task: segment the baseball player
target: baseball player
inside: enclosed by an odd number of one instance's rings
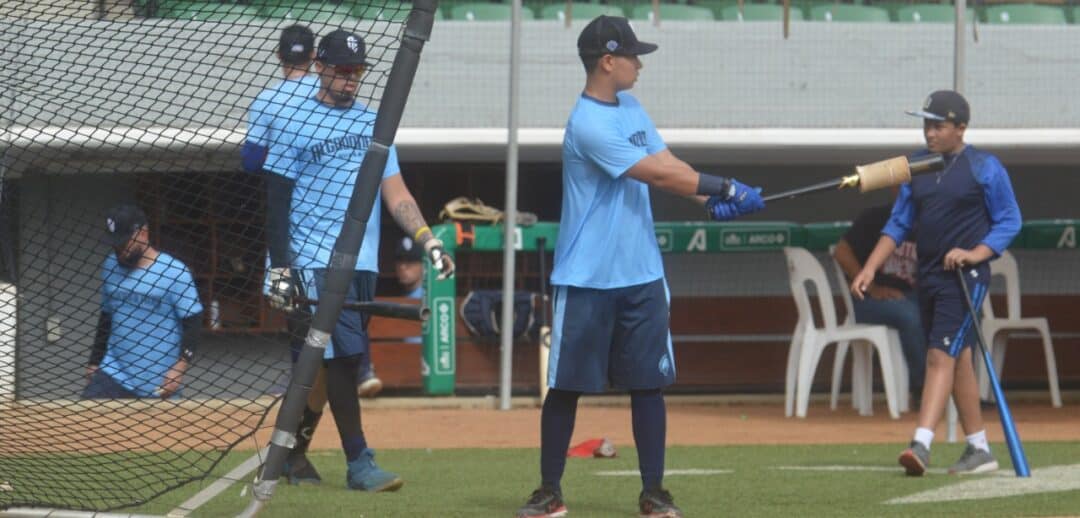
[[[649,185],[703,201],[712,219],[729,220],[765,207],[758,190],[731,179],[699,173],[669,151],[640,103],[629,93],[642,66],[638,56],[656,51],[656,45],[639,41],[626,18],[601,16],[588,23],[578,38],[578,52],[587,74],[584,90],[576,102],[566,127],[563,146],[563,201],[551,283],[554,289],[554,311],[548,373],[549,390],[541,413],[541,485],[518,511],[518,517],[555,517],[567,514],[560,485],[580,394],[602,392],[608,385],[631,392],[632,420],[643,487],[638,502],[642,517],[679,517],[682,513],[662,485],[665,452],[666,412],[662,389],[675,381],[675,365],[669,330],[669,300],[649,199]]]
[[[316,53],[316,70],[320,86],[314,97],[293,99],[272,119],[271,128],[278,140],[269,146],[264,169],[288,181],[290,198],[288,249],[291,283],[308,297],[316,300],[324,285],[334,243],[341,232],[354,183],[372,136],[376,114],[356,100],[356,91],[367,65],[364,42],[361,36],[340,29],[321,38]],[[369,353],[368,315],[353,311],[342,311],[325,354],[327,396],[348,462],[347,487],[369,491],[394,491],[404,484],[401,478],[378,467],[362,431],[359,400],[356,392],[358,367]],[[401,176],[395,147],[390,148],[376,203],[382,198],[398,225],[415,239],[445,278],[453,274],[454,265],[441,242],[433,236]],[[355,267],[355,276],[347,287],[347,301],[370,301],[374,296],[380,228],[380,212],[376,207],[371,213]]]
[[[994,155],[965,144],[963,139],[971,111],[967,102],[958,92],[942,90],[931,93],[920,110],[907,113],[923,118],[923,130],[927,148],[917,154],[940,153],[945,157],[946,167],[936,174],[913,177],[911,182],[902,186],[882,235],[862,270],[852,281],[851,292],[860,299],[866,295],[875,278],[875,273],[914,228],[919,268],[918,295],[923,324],[929,346],[924,387],[917,427],[910,445],[899,457],[899,462],[910,476],[921,476],[926,470],[935,429],[941,418],[950,394],[954,397],[968,444],[961,457],[948,471],[956,475],[995,471],[999,465],[990,450],[982,417],[972,358],[973,331],[963,292],[954,270],[961,269],[970,280],[973,307],[980,307],[990,279],[989,260],[1003,252],[1021,228],[1021,216],[1006,169]]]
[[[191,273],[182,262],[150,245],[146,216],[136,205],[122,204],[108,210],[106,216],[107,237],[114,250],[105,259],[102,265],[101,311],[95,338],[87,369],[88,384],[82,394],[83,399],[168,397],[179,394],[183,378],[193,359],[198,345],[203,310]]]

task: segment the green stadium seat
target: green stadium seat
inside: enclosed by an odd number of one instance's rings
[[[896,11],[895,21],[902,23],[953,23],[955,20],[955,7],[951,5],[937,4],[912,4],[899,7]],[[968,8],[965,20],[967,22],[972,22],[976,20],[976,11],[972,8]]]
[[[784,10],[782,5],[774,4],[750,4],[748,3],[743,5],[743,10],[741,14],[737,5],[731,5],[722,9],[720,15],[720,19],[726,21],[774,21],[783,20]],[[804,20],[802,10],[798,7],[790,6],[790,20]]]
[[[612,5],[575,2],[571,4],[571,18],[574,20],[590,20],[601,15],[617,16],[624,17],[625,13],[618,5]],[[565,21],[566,17],[566,3],[557,3],[543,6],[539,10],[539,18],[545,20],[552,20]]]
[[[449,20],[480,21],[506,21],[511,19],[512,15],[512,7],[510,4],[488,3],[465,3],[456,5],[449,10]],[[521,13],[522,19],[534,19],[535,15],[532,10],[523,7]]]
[[[159,4],[157,15],[163,18],[179,19],[201,21],[234,21],[242,19],[255,19],[258,15],[258,10],[254,7],[243,5],[200,2],[168,2]]]
[[[322,3],[305,3],[297,2],[291,5],[270,5],[260,8],[259,12],[262,17],[291,20],[301,22],[314,22],[327,23],[339,21],[354,17],[353,7],[349,5]]]
[[[701,21],[716,20],[712,10],[708,8],[699,6],[680,4],[662,4],[658,6],[660,20],[697,21]],[[652,20],[653,14],[652,4],[643,4],[632,8],[631,17],[638,20]]]
[[[352,8],[351,13],[353,17],[367,20],[404,21],[407,19],[412,7],[410,3],[389,1],[387,2],[359,2]],[[435,20],[443,19],[441,9],[437,8],[435,14]]]
[[[838,22],[891,22],[887,9],[878,7],[849,4],[828,4],[826,5],[816,5],[810,9],[810,20],[815,21]]]
[[[1004,4],[986,7],[986,23],[991,24],[1028,24],[1051,25],[1062,25],[1067,23],[1064,10],[1058,6],[1027,4]]]

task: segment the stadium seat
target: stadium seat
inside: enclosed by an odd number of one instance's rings
[[[789,273],[789,283],[798,313],[798,319],[788,354],[785,385],[785,416],[806,417],[813,378],[824,349],[834,343],[849,342],[855,356],[856,365],[872,366],[872,354],[876,349],[881,368],[887,404],[892,419],[899,419],[900,406],[899,393],[901,388],[900,373],[905,368],[895,362],[904,362],[898,332],[882,325],[864,325],[858,324],[838,325],[831,287],[821,263],[805,248],[785,247],[784,251]],[[822,317],[823,327],[816,327],[812,301],[806,284],[812,285],[817,295],[819,313]],[[872,371],[864,371],[860,375],[859,388],[871,386]],[[871,409],[866,404],[859,413],[866,415]]]
[[[508,4],[486,3],[465,3],[454,5],[449,12],[449,20],[478,21],[506,21],[511,19],[512,15],[512,6]],[[535,15],[532,10],[522,7],[521,14],[522,19],[534,19]]]
[[[899,7],[896,12],[896,21],[902,23],[952,23],[955,19],[955,7],[951,5],[937,4],[912,4]],[[970,22],[975,21],[976,17],[976,13],[974,9],[968,7],[965,21]]]
[[[838,22],[891,22],[888,12],[885,8],[850,4],[829,4],[825,5],[816,5],[810,9],[810,20],[815,21]]]
[[[997,376],[1001,377],[1009,335],[1013,331],[1035,331],[1041,338],[1046,366],[1052,405],[1057,408],[1062,406],[1055,355],[1047,320],[1045,317],[1021,317],[1021,295],[1017,262],[1010,252],[1006,251],[990,263],[991,277],[1000,276],[1004,278],[1006,295],[1006,316],[996,317],[989,296],[983,302],[981,327],[986,344],[990,351]],[[978,361],[977,365],[981,398],[985,400],[993,400],[986,370],[985,362]]]
[[[316,3],[298,3],[291,5],[266,6],[260,9],[260,15],[269,18],[292,20],[303,22],[317,22],[324,23],[338,21],[353,17],[352,7],[348,5]]]
[[[247,18],[252,19],[258,16],[258,10],[254,7],[243,5],[200,2],[167,2],[159,5],[157,12],[158,16],[164,18],[204,21],[234,21]]]
[[[408,17],[411,8],[411,4],[403,2],[359,2],[352,8],[351,13],[352,17],[368,20],[405,21]],[[437,8],[435,14],[435,20],[442,19],[442,15],[441,10]]]
[[[713,11],[705,7],[681,4],[659,4],[658,8],[660,20],[695,21],[701,21],[716,20]],[[653,21],[653,9],[651,4],[643,4],[633,8],[631,15],[632,19]]]
[[[783,6],[776,4],[748,4],[744,4],[742,13],[740,13],[737,5],[730,5],[720,10],[720,19],[726,21],[775,21],[783,19]],[[790,20],[803,20],[803,13],[799,7],[791,6]]]
[[[1067,23],[1064,11],[1059,6],[1024,4],[1003,4],[987,7],[986,12],[986,20],[988,24],[1028,24],[1051,25],[1063,25]]]
[[[571,15],[572,19],[577,20],[589,20],[601,15],[618,16],[622,17],[626,15],[620,6],[600,4],[576,2],[572,4]],[[565,21],[566,17],[566,3],[547,4],[539,9],[539,18],[546,20],[554,20]]]

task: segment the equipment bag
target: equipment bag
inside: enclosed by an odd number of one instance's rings
[[[473,338],[485,341],[497,341],[501,335],[499,325],[502,309],[502,292],[498,290],[475,290],[468,293],[460,309],[460,315],[468,331]],[[536,337],[537,333],[535,293],[515,291],[514,296],[513,325],[513,338],[518,339],[528,336]]]

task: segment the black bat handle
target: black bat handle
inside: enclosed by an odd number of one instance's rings
[[[844,179],[834,179],[804,187],[781,192],[762,197],[763,201],[768,202],[797,196],[803,194],[839,188]]]

